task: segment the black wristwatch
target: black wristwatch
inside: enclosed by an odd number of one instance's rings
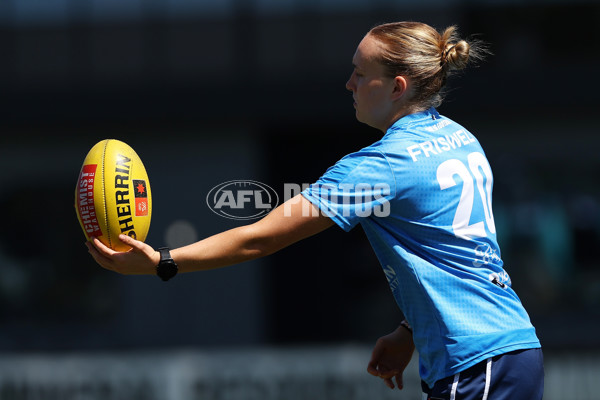
[[[157,274],[163,281],[167,281],[176,275],[178,271],[178,267],[172,258],[168,247],[158,248],[160,255],[160,262],[156,268]]]

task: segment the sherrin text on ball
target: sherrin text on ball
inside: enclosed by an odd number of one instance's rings
[[[75,205],[77,217],[88,241],[95,237],[107,246],[116,251],[127,251],[130,247],[122,243],[117,237],[122,233],[138,240],[144,241],[148,232],[151,218],[152,204],[150,185],[145,167],[137,154],[130,146],[123,142],[115,139],[105,139],[93,146],[86,156],[81,169],[75,193]]]

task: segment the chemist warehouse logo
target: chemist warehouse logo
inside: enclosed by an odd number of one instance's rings
[[[249,220],[261,218],[277,207],[279,201],[277,193],[269,186],[263,183],[251,180],[234,180],[219,184],[211,189],[206,198],[207,205],[216,214],[226,218],[238,220]]]

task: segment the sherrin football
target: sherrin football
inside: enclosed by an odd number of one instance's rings
[[[75,206],[78,219],[88,241],[95,237],[112,249],[118,251],[128,251],[130,247],[122,243],[118,238],[119,234],[125,234],[140,241],[144,241],[148,232],[151,218],[152,204],[150,186],[146,170],[141,160],[134,150],[124,142],[113,139],[107,139],[99,142],[91,148],[84,161],[80,172],[75,195]]]

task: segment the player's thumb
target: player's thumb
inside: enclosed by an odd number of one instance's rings
[[[119,236],[119,240],[125,244],[130,246],[135,250],[139,251],[143,251],[146,244],[133,238],[129,236],[124,234],[120,234]]]

